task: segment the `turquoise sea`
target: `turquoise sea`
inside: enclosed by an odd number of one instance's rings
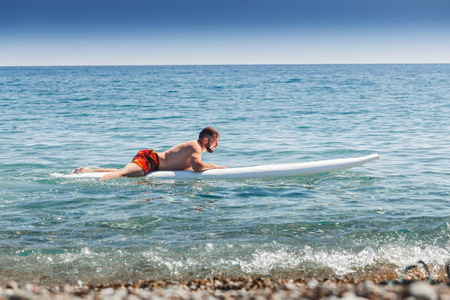
[[[13,280],[43,284],[125,282],[143,279],[168,279],[177,280],[208,277],[262,276],[278,278],[347,277],[388,279],[397,278],[405,267],[422,260],[428,263],[435,279],[444,278],[443,268],[450,256],[450,65],[252,65],[246,66],[115,66],[93,67],[0,67],[0,284]],[[232,167],[298,162],[351,157],[380,153],[381,160],[355,168],[319,176],[236,180],[153,180],[129,178],[101,182],[96,180],[62,177],[78,167],[123,167],[140,149],[149,148],[162,152],[175,144],[197,137],[199,130],[212,125],[222,134],[218,149],[202,156],[204,161]]]

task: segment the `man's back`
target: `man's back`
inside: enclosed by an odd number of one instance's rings
[[[158,153],[160,163],[159,170],[187,170],[192,169],[191,164],[191,157],[194,152],[198,152],[198,154],[202,155],[202,150],[200,146],[196,140],[192,140],[184,143],[179,144],[162,153]]]

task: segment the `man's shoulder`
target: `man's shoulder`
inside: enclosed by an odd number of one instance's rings
[[[197,140],[191,140],[187,142],[188,145],[193,148],[194,151],[201,151],[201,147],[198,142]]]
[[[197,152],[200,151],[201,153],[201,148],[197,141],[195,140],[192,140],[188,141],[178,145],[180,148],[189,149],[193,152]]]

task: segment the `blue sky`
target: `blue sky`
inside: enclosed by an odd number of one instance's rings
[[[444,0],[274,0],[121,0],[0,0],[0,66],[22,65],[152,65],[195,64],[316,64],[339,63],[450,63],[450,1]]]

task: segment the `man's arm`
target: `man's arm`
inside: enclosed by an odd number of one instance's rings
[[[205,163],[201,161],[201,153],[195,152],[193,152],[190,159],[192,168],[195,172],[199,172],[208,170],[213,169],[227,169],[227,167],[219,166],[221,165],[209,164]]]

